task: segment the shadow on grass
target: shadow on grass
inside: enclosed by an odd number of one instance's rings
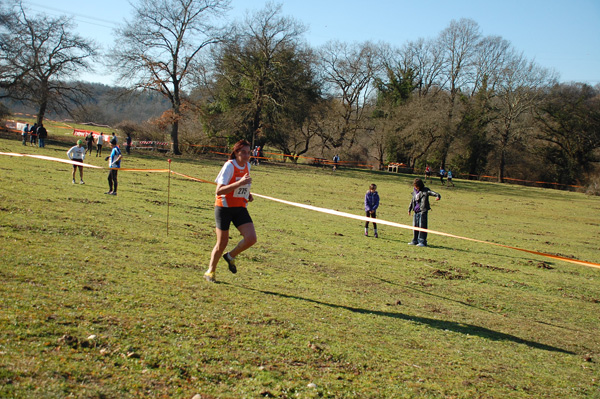
[[[567,350],[540,343],[533,341],[523,339],[516,336],[492,330],[487,328],[469,324],[435,319],[425,317],[408,315],[403,313],[379,311],[329,303],[307,298],[287,294],[264,290],[223,282],[222,284],[283,298],[300,300],[333,308],[342,309],[361,314],[367,314],[393,318],[417,323],[441,330],[447,330],[462,334],[477,336],[496,341],[508,341],[526,345],[532,348],[574,355],[575,353]]]

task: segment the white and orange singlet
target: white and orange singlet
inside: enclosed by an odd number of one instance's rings
[[[247,207],[250,191],[250,184],[246,184],[225,195],[217,195],[216,198],[215,206],[224,207]],[[215,180],[218,184],[227,185],[234,183],[250,172],[250,167],[247,162],[244,167],[240,167],[235,160],[229,160],[223,167],[216,180]]]

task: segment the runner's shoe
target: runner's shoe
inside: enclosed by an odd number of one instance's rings
[[[374,236],[376,238],[378,238],[378,233],[375,233]]]
[[[215,274],[214,272],[206,272],[204,275],[204,277],[207,282],[216,283]]]
[[[237,273],[237,270],[234,259],[229,255],[229,252],[228,252],[223,255],[223,259],[227,262],[230,272],[234,274]]]

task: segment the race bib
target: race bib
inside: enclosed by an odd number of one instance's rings
[[[245,198],[247,201],[249,198],[250,190],[250,186],[249,184],[237,188],[234,192],[233,195],[234,198]]]

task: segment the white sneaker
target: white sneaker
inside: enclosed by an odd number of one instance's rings
[[[72,181],[72,184],[75,184],[76,183],[74,178]]]
[[[82,180],[81,179],[80,184],[84,184],[86,183]]]

